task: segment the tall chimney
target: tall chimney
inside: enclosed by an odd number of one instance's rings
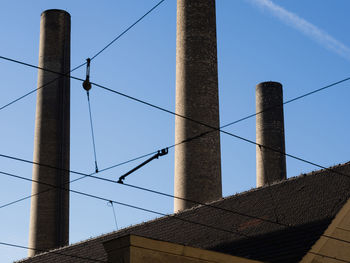
[[[38,90],[37,97],[33,162],[59,168],[53,169],[46,166],[33,165],[33,180],[38,181],[45,184],[33,183],[30,216],[29,247],[37,250],[29,250],[29,256],[68,244],[69,238],[69,192],[58,188],[60,187],[69,188],[69,171],[70,141],[70,79],[47,71],[39,70],[38,75],[38,87],[46,86]],[[41,14],[39,60],[39,67],[66,74],[70,72],[70,14],[61,10],[47,10]]]
[[[177,0],[177,41],[176,64],[176,113],[201,122],[214,127],[219,127],[218,75],[217,70],[217,55],[216,22],[215,0]],[[175,147],[175,170],[174,191],[176,196],[204,203],[222,198],[221,173],[220,136],[218,130],[201,137]],[[176,116],[175,121],[175,143],[179,143],[185,140],[199,135],[212,129],[183,118]],[[180,211],[196,205],[196,203],[174,199],[174,212]]]
[[[282,86],[279,82],[262,82],[256,86],[256,143],[269,147],[270,149],[260,146],[256,147],[257,184],[257,187],[268,185],[274,182],[286,179],[286,159],[284,154],[285,152],[284,117],[283,110],[283,93]],[[277,151],[269,150],[273,149]]]

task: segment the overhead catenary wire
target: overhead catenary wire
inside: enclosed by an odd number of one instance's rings
[[[194,204],[212,208],[215,209],[234,214],[253,219],[256,219],[269,223],[285,227],[291,227],[289,228],[297,227],[289,224],[285,224],[279,221],[275,221],[260,217],[240,212],[240,211],[228,209],[209,204],[204,203],[189,199],[158,191],[150,189],[125,183],[121,183],[121,182],[105,178],[103,178],[91,175],[89,177],[97,179],[111,183],[116,183],[140,190],[145,191],[156,194],[168,197],[185,201],[190,202]],[[332,239],[345,242],[349,242],[344,240],[334,237],[328,235],[322,234],[321,236]],[[342,174],[342,175],[346,176],[350,179],[350,175]],[[332,171],[335,172],[337,171]]]
[[[157,214],[159,215],[168,216],[168,215],[163,213],[157,212],[153,210],[146,209],[134,206],[119,202],[110,200],[108,202],[116,203],[122,205],[133,208],[148,212]],[[80,192],[73,190],[68,190],[74,193],[82,194],[82,195],[91,197],[106,201],[108,199],[99,197],[89,194]],[[0,172],[3,174],[20,179],[33,182],[33,180],[26,178],[3,172]],[[213,228],[213,227],[203,224],[200,223],[187,220],[185,220],[186,222],[193,223],[208,227]],[[234,234],[243,235],[245,235],[247,238],[247,235],[241,233],[239,234],[237,232],[233,232]],[[223,229],[219,229],[222,231],[229,232],[233,233],[231,232],[233,231],[227,231]],[[332,239],[336,239],[335,238],[328,236],[322,235],[324,236]],[[349,241],[338,239],[336,240],[340,241],[347,242]],[[266,221],[266,219],[262,218],[260,219]],[[42,182],[38,182],[36,183],[40,183]],[[218,207],[213,206],[216,208]],[[218,231],[218,228],[214,228],[217,229]],[[54,187],[56,186],[51,186]],[[169,196],[171,195],[166,195]]]
[[[243,213],[238,212],[240,211],[235,211],[218,207],[202,203],[196,201],[183,198],[153,190],[137,186],[135,186],[128,184],[124,184],[124,185],[142,190],[162,195],[187,201],[201,205],[208,206],[217,209],[236,214],[243,216],[261,220],[267,222],[274,224],[277,224],[281,226],[289,227],[293,227],[294,226],[287,225],[280,222],[278,222],[250,215]],[[118,181],[113,180],[105,178],[98,177],[93,175],[94,174],[87,175],[89,174],[84,174],[84,176],[77,179],[75,181],[83,178],[86,177],[94,178],[100,180],[112,183],[118,183]],[[350,176],[328,168],[327,170],[331,170],[333,172],[347,177],[350,178]],[[322,235],[329,238],[336,239],[336,238],[330,236],[324,235]],[[1,206],[0,207],[1,209],[9,204]],[[14,158],[14,159],[18,160],[22,160],[24,159]],[[26,162],[32,163],[33,162],[25,160],[27,161]],[[28,179],[24,179],[26,180],[33,181],[29,179]],[[19,199],[24,201],[24,198]],[[6,175],[10,175],[7,172]],[[11,204],[15,202],[11,202],[10,204]],[[107,200],[108,202],[111,200]],[[13,157],[10,158],[13,159]],[[81,174],[83,173],[78,173]],[[12,176],[15,177],[17,176]],[[23,178],[18,178],[21,179]]]
[[[317,92],[333,86],[343,82],[349,80],[349,78],[342,80],[334,83],[332,84],[308,93],[293,99],[288,101],[283,104],[285,104],[296,100],[307,96],[313,94]],[[242,119],[229,124],[224,126],[227,127],[229,125],[231,125],[238,122],[248,118],[246,117]],[[190,138],[180,143],[184,143],[192,140],[196,138]],[[254,114],[247,117],[252,117],[260,113],[258,113]],[[198,136],[203,136],[210,132],[208,132],[206,133],[201,134]],[[324,169],[329,169],[321,166],[317,166]],[[175,146],[176,145],[168,147],[171,148]],[[80,80],[82,79],[77,79]]]
[[[113,183],[117,183],[117,181],[105,178],[94,176],[95,173],[88,174],[71,170],[67,170],[62,168],[58,168],[56,167],[27,160],[20,158],[2,154],[0,154],[0,157],[6,158],[31,164],[36,165],[43,166],[48,168],[61,170],[73,173],[73,174],[82,175],[82,177],[76,179],[70,182],[76,181],[87,177]],[[294,158],[298,159],[303,162],[309,163],[321,168],[332,172],[346,177],[350,179],[350,175],[345,174],[337,171],[333,169],[329,168],[323,166],[303,159],[295,156],[293,156]],[[108,170],[127,163],[146,157],[158,152],[158,151],[137,157],[125,162],[102,169],[100,172]],[[21,198],[20,200],[24,200],[30,197],[31,196],[29,196],[25,198]],[[288,156],[292,156],[288,154],[277,151]],[[6,205],[0,206],[0,208],[7,206],[9,205],[7,203]],[[13,203],[17,203],[16,201],[14,202],[10,202]],[[171,145],[170,147],[167,148],[171,148]]]
[[[270,223],[275,224],[286,227],[293,227],[293,226],[279,222],[258,217],[239,212],[240,211],[235,211],[215,206],[209,204],[205,204],[200,202],[176,196],[145,188],[124,183],[126,186],[158,194],[169,197],[182,200],[209,207],[236,214],[243,216],[261,220],[265,222],[269,222]],[[118,183],[118,181],[113,180],[105,178],[98,177],[93,175],[94,174],[88,175],[87,174],[83,177],[88,177],[112,183]],[[326,170],[329,170],[333,172],[341,175],[350,178],[350,175],[347,175],[339,172],[332,169],[326,168]],[[333,239],[339,240],[339,239],[326,235],[321,235],[328,238]],[[1,208],[5,206],[0,206],[0,208]],[[107,200],[108,202],[111,200]],[[77,178],[80,179],[82,178]]]
[[[34,89],[15,99],[0,107],[0,111],[21,100],[41,89],[42,89],[53,83],[63,77],[71,78],[75,78],[69,75],[71,73],[84,66],[87,63],[83,63],[70,70],[70,71],[65,73],[53,71],[51,70],[42,68],[25,62],[6,57],[0,55],[0,59],[6,60],[12,62],[37,69],[46,71],[59,75],[58,77],[51,80],[39,87]]]
[[[17,102],[50,84],[64,76],[68,77],[68,74],[80,68],[86,64],[86,62],[79,65],[71,70],[69,73],[65,74],[60,73],[47,69],[38,67],[28,63],[2,56],[0,56],[0,59],[6,60],[12,62],[20,64],[41,70],[43,70],[60,75],[59,77],[27,93],[8,103],[0,107],[0,111]],[[162,0],[153,7],[142,16],[130,26],[122,32],[116,37],[106,46],[98,52],[91,58],[94,59],[105,50],[121,37],[127,33],[131,29],[142,20],[149,14],[156,9],[159,5],[165,1],[166,0]],[[12,202],[10,204],[14,204],[23,200],[25,200],[33,196],[28,196]],[[152,152],[151,154],[147,154],[144,156],[138,157],[131,160],[129,161],[134,161],[136,160],[144,157],[153,154]],[[105,170],[114,168],[120,165],[114,165],[111,167],[109,167],[105,169]],[[83,81],[82,79],[69,76],[71,78]],[[78,180],[82,179],[85,175],[84,176],[77,179]],[[130,162],[128,161],[124,163],[123,164]]]
[[[232,133],[222,130],[221,127],[217,128],[207,124],[200,121],[195,120],[186,116],[181,115],[177,113],[161,107],[136,98],[120,92],[96,83],[91,83],[94,85],[108,91],[122,96],[141,103],[157,109],[162,111],[173,115],[201,125],[212,130],[210,130],[192,138],[186,139],[183,141],[168,147],[169,149],[194,139],[205,135],[211,132],[217,131],[235,138],[246,142],[250,144],[265,148],[265,149],[276,152],[297,160],[314,166],[322,169],[331,170],[331,169],[313,162],[296,156],[291,154],[286,153],[276,149],[274,149],[268,146],[257,143],[254,141]],[[337,81],[338,84],[350,79],[348,78],[341,81]],[[314,94],[316,91],[312,92],[307,93],[309,94]],[[319,91],[326,89],[325,88],[319,89]],[[298,97],[302,98],[306,96],[306,95]],[[329,87],[332,85],[328,85]],[[292,100],[295,101],[295,99]]]
[[[181,117],[186,119],[208,127],[212,129],[212,131],[206,132],[192,138],[187,139],[182,142],[176,144],[169,147],[168,148],[174,147],[183,143],[206,135],[209,133],[217,130],[237,138],[245,141],[251,143],[258,145],[254,142],[250,140],[245,139],[239,136],[235,136],[224,131],[220,130],[231,125],[255,116],[261,112],[253,114],[231,123],[224,125],[219,128],[211,127],[207,125],[197,121],[191,119],[185,116],[182,116],[173,112],[160,107],[128,95],[108,88],[98,84],[94,82],[94,85],[117,94],[139,102],[158,109],[167,112],[176,116]],[[158,3],[144,15],[133,24],[120,34],[114,39],[105,47],[100,51],[93,56],[92,59],[96,58],[100,54],[107,48],[139,22],[161,4],[166,0],[163,0]],[[349,80],[350,78],[346,78],[321,88],[300,96],[292,99],[283,103],[286,104],[291,102],[305,97],[320,91],[331,87],[341,83]],[[0,56],[1,59],[5,59],[14,62],[39,69],[49,71],[58,74],[62,75],[63,74],[46,69],[35,66],[27,63],[12,59]],[[87,63],[83,63],[77,67],[72,70],[73,71],[81,67]],[[68,76],[77,80],[84,81],[81,79],[76,77]],[[327,169],[326,167],[315,165],[320,168]],[[28,95],[34,92],[35,90],[31,91]],[[294,157],[290,155],[286,155],[292,158]],[[299,157],[295,159],[301,160]],[[266,146],[260,145],[261,146],[266,148]],[[97,163],[95,157],[95,163]],[[314,165],[314,163],[308,163]]]
[[[224,131],[220,130],[219,128],[215,128],[205,124],[199,123],[206,126],[208,126],[214,130],[217,130],[234,137],[255,145],[257,145],[261,147],[264,147],[272,151],[274,151],[287,156],[306,163],[313,165],[317,167],[337,173],[343,175],[345,174],[343,174],[321,165],[319,165],[315,163],[287,153],[279,151],[263,145],[257,143],[253,141],[231,133]],[[196,138],[206,135],[209,132],[205,132],[205,133],[199,135],[192,138],[187,139],[179,143],[172,145],[168,147],[169,149],[181,144],[184,143],[188,142]],[[25,162],[29,163],[38,164],[27,160],[25,160]],[[21,161],[21,159],[13,157],[9,158],[14,159]],[[1,154],[0,153],[0,157],[4,157],[8,158],[9,157]],[[114,166],[102,170],[112,169]],[[309,94],[314,94],[316,91],[312,92],[307,93]],[[119,94],[119,92],[112,90],[110,91],[112,91],[118,94]],[[164,109],[163,110],[171,113],[173,112]],[[305,95],[301,96],[298,97],[300,98],[305,97]],[[341,83],[341,80],[336,83]],[[123,94],[125,96],[130,97],[130,96]],[[133,98],[134,100],[138,100],[139,99]],[[84,177],[88,175],[84,174],[83,174]],[[346,82],[346,79],[342,80]],[[332,85],[328,85],[329,88]],[[319,91],[323,89],[318,89]],[[161,108],[157,106],[155,106],[155,107]],[[348,177],[350,176],[344,175]],[[295,99],[292,100],[295,101]],[[102,177],[101,180],[103,180]],[[150,155],[152,154],[147,154]],[[100,177],[95,177],[98,178]]]
[[[61,186],[63,187],[64,185],[72,183],[88,177],[95,178],[91,176],[97,173],[95,172],[89,174],[75,171],[71,170],[67,170],[63,168],[59,168],[48,165],[42,164],[20,158],[15,157],[7,155],[0,154],[0,157],[6,158],[14,160],[32,164],[34,165],[38,165],[53,169],[61,170],[75,174],[80,175],[82,176],[66,182]],[[34,194],[29,195],[2,205],[1,204],[0,209],[7,207],[20,202],[28,199],[34,196],[36,196],[54,189],[55,188],[51,188],[51,189],[44,190]],[[151,155],[155,153],[153,151],[152,153],[139,156],[140,157],[133,158],[123,162],[114,165],[103,169],[100,172],[115,168],[135,161],[142,159]]]
[[[275,221],[265,218],[247,214],[241,212],[237,210],[228,209],[210,204],[197,201],[186,198],[176,196],[159,191],[154,190],[130,184],[124,183],[122,185],[136,189],[168,197],[184,201],[193,203],[194,204],[219,210],[233,214],[249,218],[254,219],[260,220],[264,222],[281,226],[288,228],[292,228],[297,227],[289,224],[285,224],[279,221]],[[324,234],[321,235],[321,236],[335,240],[343,242],[350,243],[350,242],[339,238],[334,237]],[[117,183],[119,182],[115,181],[113,182]]]
[[[316,164],[316,165],[317,166],[321,168],[330,170],[330,169]],[[256,144],[256,143],[243,138],[243,140]],[[183,142],[180,143],[182,143],[187,142],[193,139],[191,138],[189,139],[188,139]],[[311,92],[307,94],[312,94],[316,92]],[[306,97],[304,96],[299,96],[299,98]],[[198,135],[201,136],[202,136],[206,134],[205,132],[204,134]],[[314,164],[315,166],[315,164],[307,161],[310,164]],[[297,157],[297,159],[302,160],[302,159]],[[323,89],[326,89],[324,88],[320,89],[319,90],[319,91]],[[170,146],[169,148],[176,146],[174,145],[175,146]],[[292,100],[290,101],[296,101],[294,100],[296,99]],[[338,84],[341,82],[337,82]],[[237,138],[241,138],[243,137],[239,137]],[[292,157],[289,155],[288,155],[288,156]],[[282,153],[285,154],[287,153]],[[170,111],[169,113],[171,113]],[[261,144],[260,146],[262,146]],[[272,148],[271,150],[273,150]],[[303,161],[305,161],[304,159]]]
[[[65,73],[60,73],[52,71],[48,69],[42,68],[40,68],[31,64],[27,63],[17,60],[9,58],[4,56],[0,56],[0,60],[1,59],[17,63],[34,68],[46,71],[53,73],[59,74],[60,76],[37,88],[32,90],[0,107],[0,111],[17,102],[21,100],[39,90],[45,87],[61,78],[63,76],[72,78],[69,74],[86,65],[86,62],[83,63],[70,70],[69,72]],[[109,43],[94,55],[91,59],[95,59],[98,56],[114,43],[128,32],[153,11],[165,1],[166,0],[162,0],[154,6],[138,19],[132,24],[123,31],[117,36]]]
[[[190,220],[183,218],[176,214],[171,215],[157,211],[121,202],[113,200],[83,192],[65,188],[60,187],[46,183],[41,182],[31,179],[10,173],[0,171],[0,173],[11,177],[45,185],[52,187],[57,188],[84,196],[103,201],[135,209],[151,213],[162,216],[171,218],[192,224],[198,225],[207,228],[213,229],[219,231],[225,232],[240,236],[247,238],[252,237],[236,229],[234,231],[215,226],[211,225],[204,224],[196,221]],[[321,236],[325,237],[346,243],[350,243],[349,241],[322,234]],[[264,218],[258,218],[262,220]]]
[[[322,90],[348,80],[350,78],[348,78],[341,81],[339,81],[331,85],[329,85],[327,86],[312,92],[310,92],[304,95],[300,96],[299,97],[289,101],[289,102],[294,101],[297,99],[302,98],[306,96],[310,95]],[[315,165],[320,168],[324,169],[331,170],[331,169],[321,166],[311,162],[307,162],[310,164]],[[240,139],[242,139],[246,141],[258,145],[254,142],[243,138],[244,137],[234,136]],[[187,139],[183,142],[180,143],[182,143],[187,142],[191,140],[193,140],[193,138],[189,138],[191,139]],[[209,132],[205,133],[198,136],[203,136],[207,134]],[[301,161],[303,160],[301,158],[296,158]],[[164,111],[166,111],[173,114],[175,114],[171,112],[166,110]],[[290,155],[287,155],[288,154],[284,153],[288,156],[294,158]],[[260,145],[259,146],[265,147],[267,146]],[[214,131],[217,130],[219,129],[214,129]],[[213,130],[213,127],[209,127],[212,128]],[[269,149],[272,150],[274,149]],[[158,108],[160,108],[159,106]],[[237,123],[236,121],[235,123]],[[224,133],[226,133],[225,131]],[[169,148],[171,148],[170,146]],[[303,161],[305,161],[304,159]]]
[[[112,89],[105,86],[97,83],[91,82],[91,84],[96,86],[102,89],[106,90],[129,99],[143,104],[173,115],[195,122],[204,126],[209,126],[205,124],[174,112],[146,101]],[[341,80],[332,83],[317,89],[311,91],[283,102],[282,106],[298,100],[327,89],[348,81],[350,80],[350,76]],[[208,127],[214,129],[214,131],[225,128],[256,116],[262,113],[270,110],[277,107],[280,107],[281,105],[276,105],[262,111],[249,115],[232,122],[226,124],[218,128]],[[47,71],[53,73],[64,76],[67,75],[66,74],[39,67],[35,65],[27,63],[21,61],[6,57],[0,55],[0,59],[8,60],[9,61],[27,66],[41,70]],[[75,80],[84,82],[84,79],[73,76],[66,76]],[[87,64],[86,62],[71,70],[73,71]],[[207,132],[200,136],[203,136],[211,132]],[[31,91],[34,92],[35,90]]]
[[[221,129],[243,121],[249,119],[267,111],[269,111],[275,108],[280,107],[282,106],[309,96],[319,92],[330,88],[340,84],[346,82],[350,80],[350,77],[337,81],[330,84],[317,89],[311,91],[301,95],[285,101],[280,105],[275,105],[264,110],[247,116],[232,122],[226,124],[220,127]]]
[[[220,231],[229,233],[247,238],[252,237],[246,234],[245,234],[240,231],[236,230],[234,231],[211,225],[204,224],[196,221],[190,220],[180,217],[176,214],[172,215],[167,214],[153,210],[140,207],[120,202],[119,201],[109,200],[105,198],[98,196],[86,193],[73,190],[69,189],[63,189],[77,194],[78,194],[96,199],[110,202],[131,208],[155,214],[174,219],[188,223],[197,225],[203,227],[213,229],[217,231]],[[14,176],[17,178],[22,179],[29,181],[33,181],[33,180],[26,178],[18,176]],[[344,242],[350,243],[350,242],[349,242],[345,240],[341,240]],[[328,238],[332,238],[334,237],[330,237]],[[8,173],[5,174],[9,175]]]
[[[96,150],[95,153],[95,159],[96,169],[97,171],[97,167],[96,154]],[[220,129],[228,126],[234,124],[232,123],[228,125],[224,125],[224,127],[220,127]],[[319,166],[321,168],[326,169],[328,169],[321,166]],[[258,114],[259,113],[257,113],[252,116],[252,117]],[[91,115],[91,110],[90,112],[90,117]],[[209,133],[211,132],[206,133],[205,135]],[[263,147],[265,146],[259,145]],[[202,136],[204,136],[203,133]],[[287,103],[282,103],[285,104]],[[212,130],[215,131],[217,130]],[[161,2],[163,2],[162,0]],[[1,107],[0,109],[1,111]],[[181,115],[180,117],[182,117]],[[344,262],[346,262],[345,260]]]
[[[102,180],[109,181],[113,182],[114,181],[110,180],[104,178],[100,178]],[[338,172],[333,170],[333,169],[326,168],[327,170],[331,170],[333,172],[338,173]],[[323,236],[334,239],[333,237],[324,235]],[[99,178],[98,177],[91,176],[91,177],[95,178]],[[345,176],[349,177],[350,176],[346,175]],[[344,242],[348,242],[343,240],[342,240]],[[340,173],[338,174],[345,175]],[[272,221],[272,222],[276,223],[273,221]],[[18,159],[17,157],[16,159]],[[288,227],[290,227],[289,225]],[[114,182],[115,184],[115,181]]]
[[[150,189],[145,188],[125,183],[122,183],[126,186],[145,191],[177,199],[186,201],[194,203],[194,204],[206,206],[224,211],[251,218],[256,219],[261,219],[261,218],[254,216],[242,213],[228,209],[222,208],[192,200],[180,197],[179,197]],[[118,181],[106,178],[95,176],[94,177],[95,172],[91,174],[85,174],[81,177],[66,183],[71,183],[78,180],[86,177],[87,178],[91,178],[107,182],[116,184]],[[266,219],[262,219],[263,221],[271,223],[276,224],[276,223],[282,226],[290,226],[270,220]],[[0,209],[7,206],[15,202],[11,202],[11,203],[0,206]],[[27,199],[32,196],[27,197],[19,199],[19,201],[21,201]],[[72,172],[76,173],[78,172],[73,171]],[[82,173],[77,173],[80,174],[84,174]],[[124,162],[125,163],[120,163],[122,164],[126,163]],[[15,159],[18,160],[18,158]],[[22,160],[24,159],[19,159]]]
[[[241,236],[248,237],[250,237],[249,236],[245,234],[238,231],[233,231],[214,226],[205,224],[191,220],[186,219],[182,218],[175,214],[170,215],[165,213],[145,208],[110,199],[95,195],[84,192],[74,190],[46,183],[31,179],[11,173],[0,171],[0,174],[7,175],[7,176],[27,181],[44,185],[54,188],[58,188],[73,193],[84,196],[103,201],[108,202],[112,202],[112,203],[146,212],[158,215],[172,218],[185,222],[194,224],[205,227],[211,228],[216,230],[225,232]]]
[[[90,82],[92,85],[121,96],[126,98],[162,111],[185,119],[207,127],[211,129],[211,130],[198,135],[191,138],[185,140],[192,140],[206,135],[212,132],[219,131],[224,128],[251,118],[262,113],[281,106],[281,105],[276,105],[259,112],[246,116],[235,121],[231,122],[219,127],[213,127],[204,123],[182,115],[176,113],[172,111],[156,105],[146,101],[112,89],[100,84],[94,82]],[[350,80],[350,77],[348,77],[343,79],[322,87],[285,101],[282,105],[289,104],[290,103],[327,89],[348,81]],[[24,62],[1,56],[0,55],[0,59],[4,59],[12,62],[17,63],[34,68],[47,71],[53,73],[60,75],[64,75],[64,74],[43,68],[30,64]],[[84,79],[73,76],[68,76],[73,79],[84,82]],[[83,63],[79,67],[84,65],[87,63]],[[175,145],[169,148],[177,146]]]
[[[226,131],[221,129],[255,116],[263,112],[263,111],[253,114],[238,120],[222,126],[218,128],[182,115],[178,114],[177,113],[156,105],[137,98],[121,92],[114,90],[103,85],[97,83],[91,82],[91,84],[95,86],[118,95],[125,97],[129,99],[143,104],[162,111],[175,116],[179,117],[206,127],[211,130],[194,137],[186,139],[183,141],[168,147],[169,149],[186,142],[199,138],[208,134],[212,132],[218,131],[228,135],[244,141],[248,143],[263,147],[269,150],[284,154],[289,157],[297,160],[305,162],[316,167],[324,169],[329,169],[310,161],[308,161],[290,154],[284,153],[267,146],[257,143],[253,141]],[[291,103],[292,102],[316,93],[339,84],[344,82],[350,80],[350,77],[338,81],[323,87],[307,93],[287,101],[283,104]],[[85,81],[83,79],[71,76],[71,78],[81,81]],[[274,107],[281,107],[278,105]],[[37,67],[32,65],[30,66]],[[266,110],[273,109],[272,108]]]
[[[35,165],[43,166],[49,168],[68,172],[79,175],[83,175],[82,176],[72,180],[66,182],[61,185],[62,187],[67,184],[69,184],[78,181],[87,177],[98,179],[103,179],[103,178],[96,177],[92,176],[98,172],[96,170],[95,172],[88,174],[71,170],[67,170],[63,168],[60,168],[54,167],[50,165],[41,164],[31,161],[7,155],[1,154],[0,153],[0,157],[6,158],[14,160],[32,164]],[[139,156],[117,164],[107,167],[101,170],[100,172],[103,172],[123,165],[142,159],[151,155],[153,155],[159,152],[160,151],[156,151],[151,153]],[[1,204],[0,209],[4,208],[28,199],[35,196],[42,194],[49,191],[53,190],[55,188],[50,188],[52,189],[47,189],[34,194],[29,195],[21,198],[2,205]]]
[[[92,177],[96,172],[89,174],[68,170],[68,171],[62,168],[59,168],[48,165],[41,164],[18,158],[7,155],[0,154],[0,157],[7,158],[18,161],[20,161],[33,164],[34,165],[41,165],[49,168],[67,171],[78,175],[82,175],[82,176],[75,179],[67,182],[62,185],[64,185],[72,183],[78,181],[87,177]],[[148,154],[147,154],[134,158],[128,160],[111,166],[105,168],[99,171],[101,172],[109,170],[129,163],[142,159],[151,155],[155,154],[157,152],[153,152]],[[34,196],[36,196],[51,190],[53,189],[48,189],[37,193],[26,196],[21,198],[2,205],[1,204],[0,209],[7,207],[20,202],[28,199]]]
[[[140,22],[147,16],[151,13],[164,2],[167,0],[161,0],[138,19],[132,24],[117,36],[103,48],[94,55],[91,58],[91,60],[95,59],[98,56],[114,43],[116,41],[119,39],[134,27]]]
[[[326,167],[307,160],[301,158],[296,156],[279,151],[263,145],[257,143],[253,141],[231,133],[224,131],[220,130],[219,128],[215,128],[205,124],[202,124],[210,127],[214,130],[218,130],[226,134],[234,137],[238,139],[240,139],[249,143],[263,147],[272,151],[274,151],[300,161],[316,166],[316,167],[331,171],[342,175],[344,174],[338,172]],[[185,140],[181,142],[167,147],[169,149],[174,147],[183,143],[185,143],[202,136],[206,135],[209,131],[194,137]],[[22,161],[29,163],[41,165],[27,160],[19,159],[21,158],[12,157],[0,154],[0,157],[3,157],[17,160]],[[114,168],[114,166],[102,170],[104,171]],[[309,92],[308,94],[315,94],[315,90],[314,92]],[[171,113],[173,112],[163,109],[165,111]],[[112,91],[118,94],[119,94],[119,92],[111,90]],[[300,98],[305,97],[305,95],[301,96],[298,97]],[[155,152],[148,154],[146,155],[150,155],[154,153]],[[83,176],[87,176],[86,174],[82,174]],[[336,83],[341,83],[341,80]],[[130,97],[130,96],[123,94],[125,96]],[[329,88],[332,85],[328,85]],[[139,100],[134,98],[133,98],[135,100]],[[159,108],[161,107],[155,106]],[[346,176],[348,177],[350,176],[345,175]],[[295,99],[292,100],[295,101]],[[102,177],[101,180],[103,180]],[[345,81],[347,80],[342,80]],[[317,89],[320,90],[322,89]],[[50,167],[53,168],[55,167]]]
[[[152,155],[156,154],[159,151],[154,151],[147,154],[144,154],[135,158],[129,160],[118,164],[109,166],[100,170],[99,172],[103,172],[113,169],[117,167],[134,161],[145,158]]]
[[[262,111],[254,114],[252,114],[238,120],[222,126],[218,128],[193,119],[186,116],[181,115],[169,110],[145,101],[126,94],[109,88],[105,86],[96,83],[90,82],[95,86],[105,90],[127,98],[135,101],[149,106],[170,114],[177,116],[204,126],[210,128],[211,130],[198,135],[191,138],[186,139],[183,141],[175,144],[168,147],[169,149],[186,142],[199,138],[208,134],[211,132],[218,131],[228,135],[255,145],[280,153],[297,160],[305,162],[316,167],[324,169],[329,169],[310,161],[304,160],[301,158],[276,150],[240,136],[234,134],[221,129],[255,116],[265,111]],[[291,103],[292,102],[316,93],[339,84],[350,80],[350,77],[349,77],[333,83],[318,89],[312,91],[287,101],[283,104]],[[84,81],[83,79],[75,77],[69,76],[72,78],[80,81]],[[41,69],[33,65],[29,66]],[[273,108],[272,107],[265,110],[269,110]],[[278,105],[274,107],[281,107]],[[23,63],[27,65],[27,63]],[[23,64],[22,62],[19,63]]]
[[[24,197],[10,202],[2,205],[1,204],[0,209],[1,209],[26,200],[39,195],[50,191],[54,189],[55,188],[50,188],[45,190],[44,190]],[[84,178],[86,177],[84,176],[83,176],[76,179],[72,180],[68,182],[63,183],[62,186],[75,182]],[[1,175],[1,171],[0,173]],[[2,174],[4,174],[3,172]]]

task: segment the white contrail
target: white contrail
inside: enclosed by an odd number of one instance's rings
[[[323,46],[350,61],[350,49],[345,45],[317,27],[304,19],[280,6],[277,5],[270,0],[247,0],[258,6],[268,10],[275,16],[288,25],[293,27],[314,40]]]

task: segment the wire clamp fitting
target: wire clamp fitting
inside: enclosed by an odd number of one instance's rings
[[[160,149],[162,150],[158,151],[157,155],[158,157],[163,156],[167,154],[168,154],[168,148],[163,148],[165,149]]]
[[[91,88],[90,75],[90,63],[91,59],[89,58],[87,58],[86,76],[86,78],[82,85],[84,89],[85,89],[88,93]]]

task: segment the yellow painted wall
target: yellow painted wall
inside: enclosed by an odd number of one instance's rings
[[[301,262],[304,263],[331,263],[350,262],[350,198],[347,202],[339,212],[335,218],[325,232],[306,255]]]
[[[200,249],[162,241],[154,240],[133,235],[129,235],[124,237],[109,241],[103,244],[108,255],[108,262],[113,263],[162,263],[160,262],[173,263],[177,262],[186,263],[203,263],[207,262],[226,263],[253,263],[260,262],[252,260],[207,250]]]

